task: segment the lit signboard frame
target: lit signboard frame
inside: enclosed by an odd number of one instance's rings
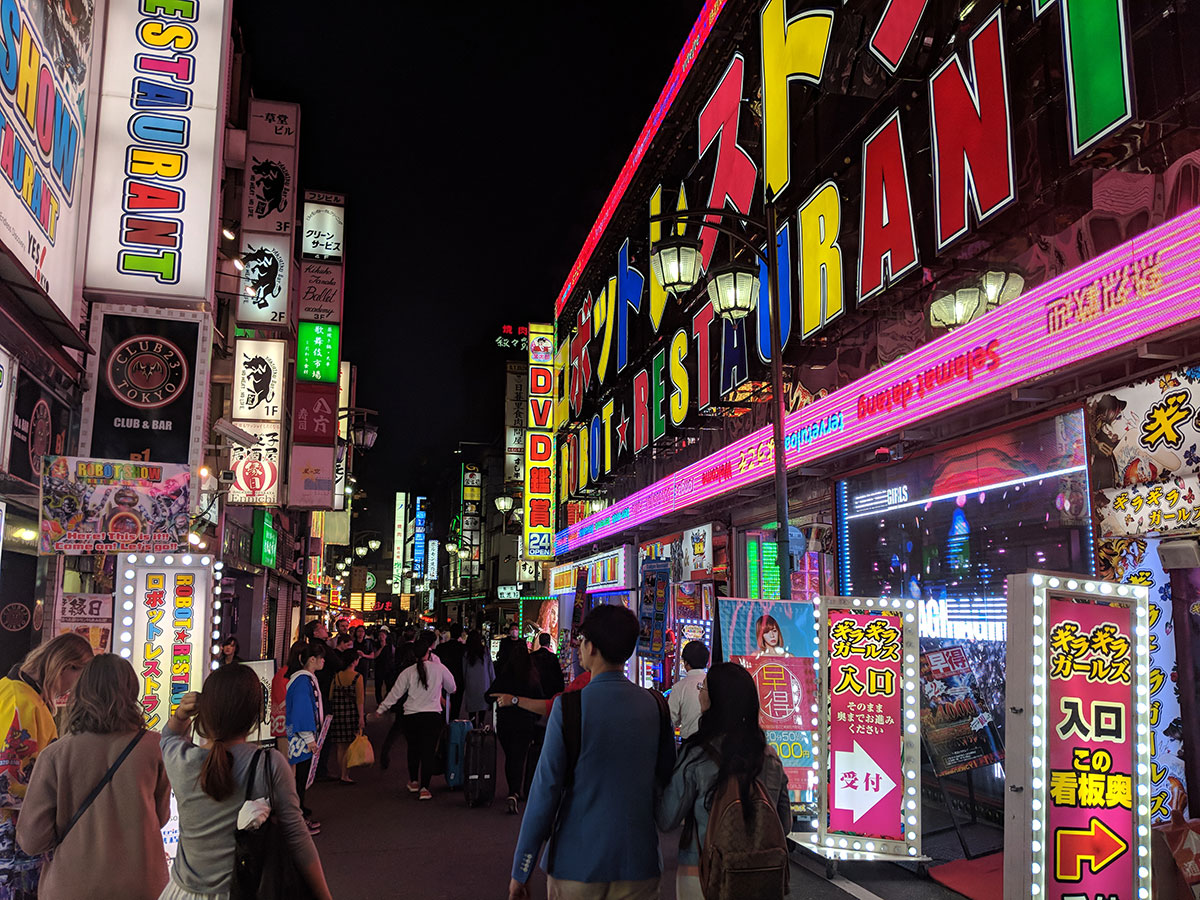
[[[188,691],[198,691],[204,678],[217,664],[223,563],[207,555],[171,554],[127,554],[118,557],[113,629],[114,651],[133,665],[139,681],[139,700],[148,729],[160,729]],[[191,607],[180,603],[189,596],[181,588],[191,589]],[[190,617],[177,616],[173,611],[190,611]],[[185,633],[191,641],[179,641],[180,633]]]
[[[912,599],[847,597],[814,597],[813,613],[817,620],[818,719],[816,740],[813,749],[818,776],[819,809],[815,833],[809,836],[811,850],[830,859],[851,860],[921,860],[921,750],[919,726],[919,609]],[[854,615],[888,613],[901,628],[902,677],[896,685],[902,711],[899,770],[904,778],[895,786],[902,789],[897,810],[903,821],[903,840],[883,839],[829,829],[829,795],[833,771],[830,761],[831,729],[840,723],[831,722],[830,677],[833,661],[830,651],[830,616],[837,613]]]
[[[784,424],[786,465],[791,468],[839,453],[1064,368],[1076,365],[1161,332],[1185,325],[1200,315],[1200,209],[1194,209],[1146,232],[1003,305],[995,311],[930,342],[890,364],[787,416]],[[772,427],[766,426],[557,533],[556,553],[566,553],[666,515],[685,510],[773,475]],[[1081,303],[1095,289],[1099,292],[1095,311],[1085,310]],[[939,364],[944,372],[949,360],[955,373],[947,379],[937,377]],[[1150,286],[1140,294],[1133,284]]]
[[[577,573],[579,569],[586,569],[588,578],[588,592],[634,590],[633,574],[636,570],[633,561],[634,548],[632,544],[626,544],[612,550],[597,554],[550,569],[550,595],[574,593],[577,585]]]
[[[403,576],[407,531],[407,493],[397,491],[395,495],[394,514],[393,550],[392,576],[393,582],[393,592],[399,592],[404,582]]]
[[[340,365],[340,325],[326,322],[310,322],[302,321],[297,324],[297,349],[296,380],[302,382],[313,382],[331,384],[338,384]]]
[[[1130,835],[1109,837],[1126,847],[1106,862],[1086,852],[1077,855],[1078,895],[1117,895],[1146,900],[1151,896],[1150,745],[1150,641],[1148,588],[1067,575],[1033,573],[1009,578],[1009,637],[1006,668],[1007,742],[1004,863],[1004,900],[1052,895],[1063,887],[1048,884],[1051,860],[1057,859],[1059,832],[1075,830],[1060,827],[1052,837],[1054,803],[1050,794],[1052,742],[1059,741],[1057,728],[1050,727],[1051,657],[1052,606],[1061,601],[1101,601],[1126,617],[1134,643],[1127,708],[1133,713],[1124,744],[1103,745],[1111,758],[1111,772],[1119,772],[1123,756],[1131,778]],[[1102,870],[1127,852],[1132,855],[1130,883],[1108,884],[1095,882],[1096,868]],[[1094,843],[1098,819],[1090,815]]]
[[[524,510],[524,558],[531,560],[551,560],[555,557],[556,457],[554,446],[554,327],[544,323],[530,323],[529,328],[528,363],[529,369],[525,433]]]

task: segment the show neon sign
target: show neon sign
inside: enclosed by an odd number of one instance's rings
[[[785,457],[788,468],[806,464],[880,438],[940,414],[1181,325],[1200,314],[1200,208],[1161,225],[1032,290],[990,314],[924,345],[919,349],[785,418]],[[772,475],[773,444],[769,425],[556,534],[556,551],[559,555],[640,524],[726,494]],[[840,424],[821,435],[821,422]],[[808,433],[807,443],[793,436]]]

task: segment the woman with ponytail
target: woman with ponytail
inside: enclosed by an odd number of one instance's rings
[[[685,824],[680,841],[676,887],[677,900],[703,900],[699,871],[700,856],[717,789],[731,778],[736,778],[743,808],[748,808],[756,779],[776,809],[785,834],[790,831],[791,817],[787,778],[780,761],[768,744],[759,723],[759,694],[753,678],[741,665],[726,662],[712,666],[699,686],[701,715],[698,731],[684,742],[670,781],[659,802],[657,814],[659,830],[670,831]]]
[[[263,707],[262,688],[257,674],[245,665],[233,664],[214,671],[206,680],[202,694],[187,693],[169,718],[161,740],[162,758],[176,797],[179,813],[179,845],[169,882],[159,900],[226,900],[231,887],[239,812],[246,798],[250,765],[257,747],[246,742],[249,734],[260,722]],[[292,773],[285,758],[275,749],[267,750],[249,795],[255,799],[274,795],[274,818],[285,835],[292,857],[318,900],[330,900],[330,894],[313,841],[303,819]],[[195,715],[198,732],[209,741],[206,747],[196,747],[187,736]]]
[[[449,670],[432,651],[437,639],[435,632],[425,631],[417,638],[414,651],[416,663],[403,671],[372,717],[379,717],[403,699],[403,721],[408,750],[408,764],[410,779],[407,788],[410,793],[418,794],[418,799],[424,801],[433,800],[429,787],[435,762],[437,742],[445,722],[443,695],[455,693],[456,683]]]

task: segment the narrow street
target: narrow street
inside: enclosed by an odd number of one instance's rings
[[[377,765],[351,771],[358,784],[348,787],[335,782],[318,783],[309,793],[309,803],[323,828],[316,841],[334,898],[381,900],[402,897],[424,900],[503,900],[506,896],[513,851],[520,826],[520,817],[507,815],[501,802],[479,809],[468,809],[460,792],[447,790],[441,777],[433,780],[434,802],[420,803],[405,790],[404,745],[401,740],[393,750],[391,767],[385,772]],[[815,862],[808,861],[811,871],[798,861],[792,865],[790,898],[842,900],[961,900],[960,895],[890,864],[858,865],[832,883],[824,878]],[[675,835],[662,838],[664,865],[662,900],[674,900]],[[388,722],[368,723],[367,731],[378,751]],[[545,876],[539,869],[531,882],[534,900],[545,898]]]

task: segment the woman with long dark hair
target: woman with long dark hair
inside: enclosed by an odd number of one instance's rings
[[[220,668],[208,676],[202,693],[187,693],[169,718],[161,740],[162,758],[177,800],[179,815],[179,841],[175,864],[160,900],[205,900],[228,895],[232,882],[238,814],[246,799],[250,766],[257,747],[246,742],[250,731],[258,725],[262,714],[262,689],[257,673],[245,666],[236,664]],[[321,865],[301,812],[292,774],[285,758],[276,749],[266,750],[251,791],[252,798],[274,796],[274,814],[296,865],[319,900],[332,900]],[[199,732],[209,740],[207,747],[196,747],[187,736],[194,715]]]
[[[464,654],[464,696],[462,710],[466,712],[476,727],[482,726],[486,720],[486,715],[490,705],[485,695],[488,688],[495,679],[495,672],[490,653],[479,630],[473,630],[468,634]]]
[[[403,698],[403,726],[408,748],[409,792],[418,794],[418,799],[424,801],[433,800],[429,788],[436,757],[437,743],[445,721],[443,709],[444,695],[453,694],[456,689],[454,678],[448,669],[432,651],[437,639],[435,633],[427,631],[417,637],[415,651],[416,663],[403,671],[374,715],[378,717],[397,704]]]
[[[0,737],[0,900],[26,900],[36,897],[44,856],[24,853],[16,840],[16,825],[37,758],[58,736],[56,722],[57,698],[72,690],[83,669],[95,656],[90,643],[80,635],[68,632],[60,635],[32,650],[0,680],[0,722],[6,723]],[[20,727],[9,727],[14,721]]]
[[[676,887],[677,900],[704,900],[699,877],[700,855],[716,793],[731,777],[736,778],[743,807],[748,807],[755,782],[759,782],[774,805],[785,832],[790,831],[791,817],[787,778],[780,761],[768,744],[759,723],[759,694],[752,676],[742,666],[727,662],[712,666],[700,688],[701,717],[698,731],[684,743],[670,781],[659,802],[657,814],[659,829],[668,832],[685,823],[680,842]]]
[[[44,867],[39,888],[40,896],[62,900],[154,900],[168,882],[161,830],[168,820],[170,787],[159,750],[160,734],[145,729],[136,673],[130,663],[115,654],[98,655],[83,668],[63,720],[64,736],[41,752],[17,826],[17,838],[23,850],[32,854],[53,852]],[[70,824],[83,803],[119,758],[119,765],[108,782],[74,824]]]
[[[518,813],[518,804],[527,794],[526,763],[538,733],[539,716],[513,703],[499,708],[497,715],[497,736],[504,752],[506,781],[508,786],[507,811],[512,815]],[[511,695],[515,698],[543,699],[545,695],[539,676],[524,640],[512,641],[505,664],[487,691],[489,698],[499,694]]]

